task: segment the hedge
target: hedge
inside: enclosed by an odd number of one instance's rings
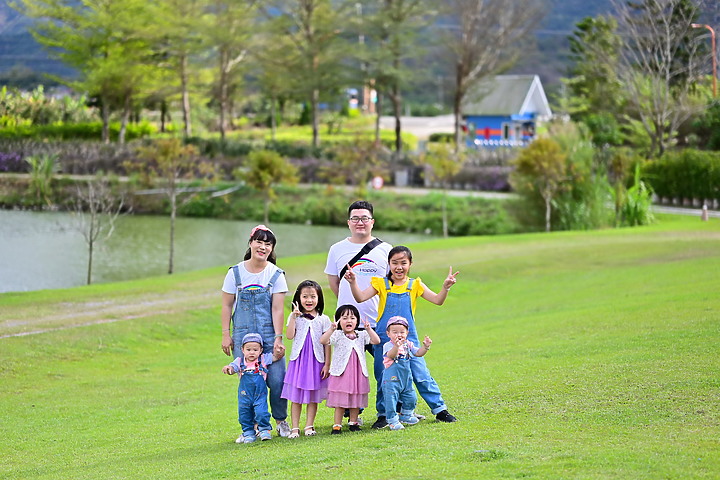
[[[643,177],[652,187],[656,195],[664,198],[682,200],[698,199],[702,201],[713,200],[720,201],[720,152],[687,149],[675,152],[668,152],[661,158],[645,165]]]

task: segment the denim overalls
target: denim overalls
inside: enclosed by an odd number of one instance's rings
[[[238,390],[238,414],[239,422],[242,426],[243,436],[250,437],[255,436],[254,426],[257,422],[258,427],[258,431],[271,431],[270,416],[268,409],[267,396],[268,392],[265,377],[269,369],[261,357],[258,361],[258,367],[253,370],[247,370],[242,359],[240,363],[240,380]]]
[[[384,414],[388,423],[393,424],[399,421],[397,409],[398,402],[402,404],[401,415],[413,415],[417,400],[417,396],[413,388],[413,378],[411,370],[411,359],[412,355],[408,350],[407,354],[399,355],[394,360],[392,364],[384,370],[382,382],[382,390],[386,408]]]
[[[263,339],[263,353],[273,352],[275,334],[272,317],[272,288],[278,277],[285,272],[279,269],[274,273],[266,287],[253,290],[242,290],[238,265],[232,267],[236,284],[236,301],[232,316],[233,330],[232,334],[233,344],[233,356],[243,358],[241,347],[243,337],[248,333],[259,333]],[[281,398],[285,374],[285,363],[283,358],[269,365],[267,373],[267,386],[270,392],[270,406],[273,418],[279,421],[285,420],[287,416],[287,400]]]
[[[387,295],[385,306],[381,317],[377,323],[377,333],[381,340],[380,344],[374,346],[374,374],[377,382],[376,408],[379,416],[385,413],[385,404],[383,400],[382,382],[384,367],[382,345],[390,340],[386,331],[389,318],[400,315],[406,319],[409,327],[408,338],[415,346],[420,345],[412,313],[412,304],[410,293],[415,279],[409,278],[405,292],[399,294],[390,292],[391,285],[388,278],[384,278]],[[447,409],[436,381],[431,376],[423,357],[416,357],[411,359],[410,364],[413,380],[420,395],[431,409],[432,413],[436,414]]]

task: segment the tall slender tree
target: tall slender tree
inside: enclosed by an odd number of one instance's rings
[[[264,3],[263,8],[266,18],[272,19],[271,26],[276,34],[285,36],[293,46],[296,54],[295,61],[290,63],[293,69],[295,80],[311,108],[312,144],[315,148],[320,144],[319,129],[319,108],[322,92],[336,92],[345,83],[342,65],[342,57],[348,53],[343,47],[340,25],[345,10],[340,9],[336,10],[331,0],[284,0]]]
[[[621,51],[618,64],[618,75],[628,92],[628,105],[641,122],[651,142],[649,157],[661,156],[672,141],[680,125],[694,113],[704,108],[704,103],[694,91],[695,75],[700,44],[696,38],[701,34],[691,28],[699,13],[698,3],[688,0],[644,0],[637,2],[622,2],[614,0],[617,13],[620,34],[625,41],[625,47]]]
[[[448,0],[444,5],[445,12],[452,20],[451,27],[446,30],[444,37],[455,67],[455,88],[453,100],[453,106],[455,130],[455,149],[459,147],[461,136],[462,103],[469,90],[484,78],[510,67],[514,62],[522,40],[526,39],[532,29],[542,17],[541,5],[538,1],[504,0]]]

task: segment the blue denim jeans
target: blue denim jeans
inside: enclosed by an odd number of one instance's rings
[[[374,375],[377,383],[376,408],[379,416],[385,415],[385,403],[383,397],[382,382],[384,370],[382,346],[390,340],[386,332],[388,319],[398,315],[407,319],[409,327],[408,339],[416,346],[420,346],[412,312],[410,293],[414,279],[409,280],[406,291],[400,294],[389,292],[390,287],[388,279],[385,279],[387,294],[387,298],[384,310],[377,324],[377,333],[381,340],[379,344],[374,346]],[[434,415],[447,409],[437,383],[430,374],[428,367],[423,357],[415,357],[410,363],[413,381],[419,394],[427,404]]]

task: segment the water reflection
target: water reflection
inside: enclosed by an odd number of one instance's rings
[[[87,260],[87,244],[77,229],[72,215],[67,213],[0,211],[0,292],[61,288],[86,284]],[[166,274],[168,266],[169,218],[165,217],[132,215],[121,217],[111,238],[98,243],[94,257],[93,283],[111,282]],[[224,220],[179,218],[176,223],[175,260],[175,273],[237,263],[245,253],[249,231],[257,223]],[[282,224],[271,224],[279,239],[277,251],[280,258],[304,254],[326,252],[329,246],[349,233],[347,228]],[[393,244],[418,242],[432,238],[424,235],[384,232],[378,228],[377,233],[385,240]]]

